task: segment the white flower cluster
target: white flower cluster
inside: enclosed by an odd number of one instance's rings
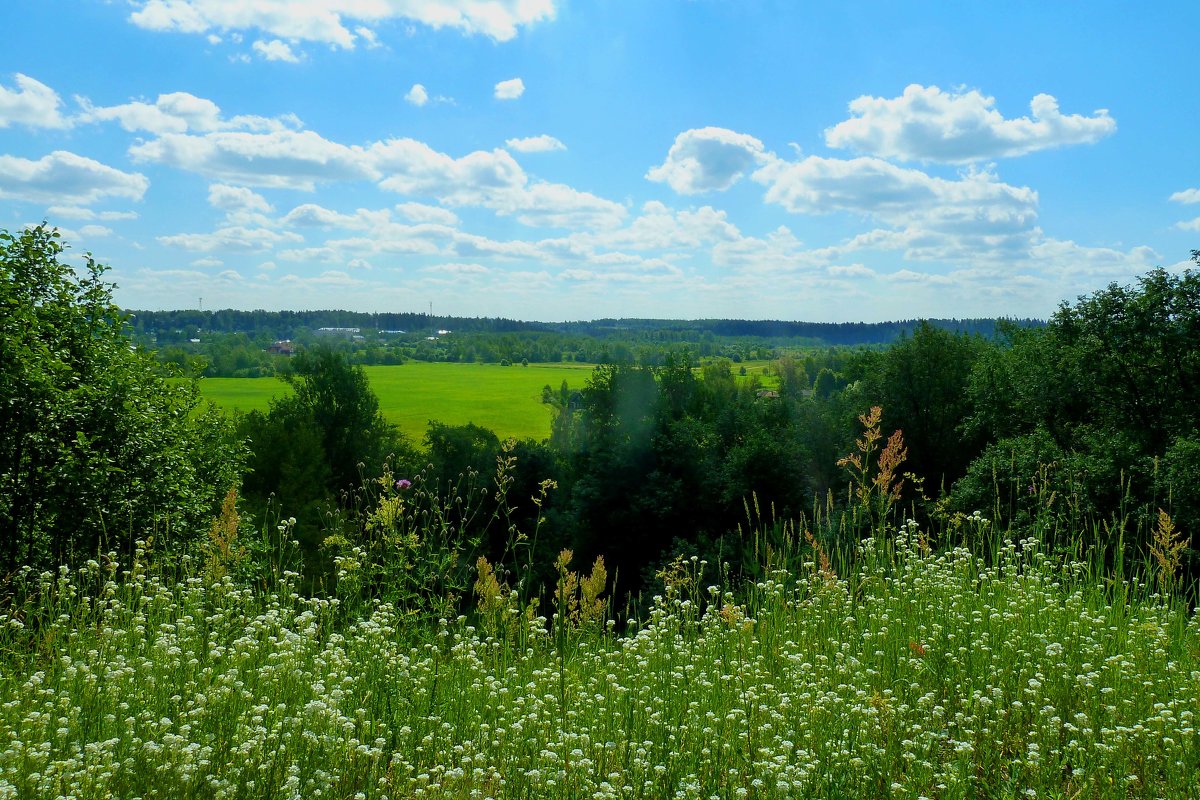
[[[147,798],[611,798],[1113,796],[1188,796],[1200,771],[1200,626],[1194,613],[1134,586],[1103,584],[1042,556],[1035,541],[1009,542],[987,563],[963,550],[923,553],[912,525],[889,541],[864,542],[857,572],[833,579],[810,563],[794,575],[779,570],[736,592],[716,586],[661,597],[644,622],[623,633],[591,631],[562,644],[537,617],[502,641],[483,634],[465,617],[442,621],[437,632],[412,631],[400,610],[377,604],[369,618],[346,622],[335,603],[286,593],[265,597],[225,580],[210,587],[195,579],[170,585],[140,572],[106,581],[97,568],[43,578],[42,600],[0,623],[0,797]]]

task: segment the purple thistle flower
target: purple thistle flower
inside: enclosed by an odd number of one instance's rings
[[[401,491],[407,490],[412,486],[412,482],[407,479],[401,479],[396,481],[395,486],[396,490]]]

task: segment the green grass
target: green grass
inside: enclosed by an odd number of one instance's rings
[[[542,388],[548,384],[556,391],[565,379],[571,389],[582,389],[595,365],[578,363],[513,365],[410,362],[400,366],[368,366],[364,368],[374,392],[379,396],[382,415],[416,443],[423,439],[430,419],[453,425],[472,423],[494,431],[498,436],[541,440],[550,434],[551,411],[541,403]],[[244,412],[268,410],[270,399],[290,390],[277,378],[205,378],[200,381],[201,396],[226,409]],[[765,389],[778,389],[778,376],[764,374],[772,362],[766,361],[746,362],[748,376],[738,377],[738,365],[733,365],[734,376],[741,382],[757,375]]]
[[[777,374],[768,374],[773,371],[775,362],[768,360],[748,360],[739,364],[737,363],[731,365],[731,370],[736,379],[741,382],[757,377],[761,384],[763,389],[772,390],[778,390],[780,382]],[[742,367],[746,367],[747,373],[744,377],[739,374]]]
[[[40,593],[0,619],[0,797],[285,798],[905,798],[1195,798],[1200,770],[1200,622],[1184,605],[1136,586],[1107,584],[1078,565],[1057,566],[1039,553],[1036,541],[1009,542],[990,564],[962,549],[924,553],[912,525],[885,540],[865,542],[853,569],[838,577],[817,567],[818,556],[797,552],[791,569],[774,569],[747,587],[707,586],[703,562],[683,561],[649,614],[621,635],[602,627],[580,631],[523,616],[511,603],[482,618],[447,619],[423,638],[394,604],[375,604],[348,618],[333,600],[300,597],[285,583],[266,595],[203,574],[173,582],[92,562],[78,572],[43,576]]]
[[[199,384],[202,397],[215,403],[224,409],[243,412],[258,411],[264,412],[268,410],[270,399],[291,391],[286,384],[275,378],[202,378]]]
[[[540,402],[543,386],[548,385],[557,390],[564,379],[572,389],[582,388],[594,365],[569,363],[503,367],[498,365],[412,362],[399,366],[369,366],[364,368],[373,390],[379,396],[382,415],[414,441],[421,442],[430,420],[457,425],[472,423],[490,429],[502,437],[543,439],[550,434],[551,411]],[[275,378],[205,378],[199,383],[202,395],[223,408],[240,411],[267,410],[270,399],[289,390],[285,383]]]

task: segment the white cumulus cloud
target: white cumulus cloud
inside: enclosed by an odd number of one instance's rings
[[[128,212],[108,211],[98,212],[91,209],[75,206],[54,205],[47,208],[47,215],[52,218],[62,218],[92,221],[96,220],[109,221],[132,220],[138,217],[137,212]]]
[[[84,122],[97,122],[116,121],[126,130],[132,132],[143,131],[158,135],[189,132],[200,133],[228,130],[265,131],[289,130],[300,127],[300,121],[293,115],[270,118],[252,115],[223,116],[220,107],[213,101],[184,92],[160,94],[154,103],[139,100],[112,106],[94,106],[87,98],[76,97],[83,110],[77,119]]]
[[[424,143],[410,138],[390,140],[372,145],[370,151],[372,163],[384,176],[380,184],[382,188],[403,194],[429,196],[451,205],[487,205],[502,195],[524,186],[527,180],[524,171],[508,152],[501,149],[490,151],[475,151],[457,159],[435,150]]]
[[[294,207],[282,220],[286,225],[321,228],[337,228],[355,230],[369,230],[382,228],[391,224],[389,210],[371,210],[360,208],[353,214],[345,214],[311,203]]]
[[[599,229],[610,228],[620,224],[627,212],[623,205],[562,184],[544,182],[533,184],[523,191],[510,193],[499,200],[494,206],[501,215],[514,215],[522,224],[538,227],[552,227],[576,229]]]
[[[772,160],[773,156],[765,151],[762,142],[749,135],[718,127],[706,127],[685,131],[678,135],[671,147],[663,164],[649,170],[646,176],[650,181],[665,182],[677,193],[686,194],[725,190],[738,181],[744,174]]]
[[[565,145],[555,137],[543,134],[538,136],[519,138],[511,138],[506,140],[505,145],[508,149],[524,153],[546,152],[566,149]]]
[[[872,215],[894,224],[902,224],[917,219],[939,218],[944,224],[954,221],[964,224],[978,223],[990,227],[1000,224],[1025,225],[1036,216],[1037,193],[1030,189],[1006,185],[989,172],[972,172],[956,180],[933,177],[919,170],[901,167],[880,159],[865,157],[845,160],[811,156],[796,162],[775,162],[755,173],[754,179],[768,186],[765,199],[796,213],[816,214],[840,211]]]
[[[15,74],[15,88],[10,89],[0,84],[0,130],[12,124],[21,124],[29,127],[52,128],[68,128],[71,122],[61,114],[62,101],[58,94],[48,86],[24,74],[19,73]]]
[[[418,107],[424,106],[428,102],[429,98],[427,91],[421,83],[415,83],[411,88],[404,99],[411,104]]]
[[[1172,201],[1187,204],[1191,204],[1200,203],[1200,189],[1194,188],[1179,191],[1172,194],[1169,199]]]
[[[259,30],[281,39],[316,42],[352,50],[360,38],[370,47],[377,45],[376,37],[368,26],[392,20],[406,20],[422,24],[434,29],[449,28],[502,41],[512,40],[522,27],[553,19],[555,15],[555,0],[345,0],[257,0],[253,2],[231,2],[227,0],[132,0],[134,8],[129,20],[143,29],[199,34],[214,32]]]
[[[380,181],[381,188],[403,194],[436,198],[439,202],[452,206],[477,206],[491,208],[501,215],[514,216],[525,225],[556,227],[607,227],[619,222],[627,212],[621,204],[560,184],[541,182],[531,184],[527,174],[506,150],[476,151],[456,159],[414,139],[395,139],[372,146],[373,165],[386,176]]]
[[[1193,204],[1200,203],[1200,189],[1196,188],[1190,188],[1173,193],[1169,199],[1174,202],[1185,204]],[[1182,230],[1196,231],[1200,231],[1200,217],[1187,221],[1176,222],[1175,227]]]
[[[269,61],[281,61],[289,63],[298,63],[303,59],[293,51],[288,43],[278,39],[268,41],[256,40],[252,45],[252,49],[263,59]]]
[[[277,244],[303,241],[303,237],[291,232],[279,232],[264,228],[250,228],[239,226],[229,226],[217,230],[211,233],[179,234],[156,237],[159,242],[165,245],[178,247],[195,252],[259,252],[273,248]]]
[[[127,173],[96,161],[67,151],[55,151],[37,160],[31,160],[13,156],[0,155],[0,198],[14,199],[37,203],[61,203],[67,200],[73,203],[87,205],[109,197],[121,197],[137,200],[141,199],[149,185],[148,179],[140,173]]]
[[[175,133],[165,134],[154,140],[131,147],[129,152],[135,161],[165,164],[212,178],[251,186],[287,188],[312,191],[318,183],[347,180],[373,179],[376,175],[362,148],[334,143],[311,131],[280,130],[262,134],[238,131],[209,133],[201,136]]]
[[[525,90],[525,86],[521,78],[514,78],[496,83],[494,89],[494,98],[501,100],[514,100],[520,98],[523,94]]]
[[[721,242],[738,240],[741,235],[736,226],[729,222],[725,211],[719,211],[710,206],[704,206],[697,210],[675,211],[655,200],[643,205],[640,213],[628,226],[591,236],[578,236],[577,240],[608,248],[628,248],[636,250],[661,250],[666,249],[688,251]]]
[[[396,210],[412,222],[421,223],[433,223],[448,226],[458,225],[460,221],[457,215],[448,209],[415,202],[407,202],[395,205]]]
[[[268,213],[274,210],[264,197],[253,191],[244,187],[231,186],[226,184],[213,184],[209,186],[208,201],[211,206],[229,212],[247,211],[251,212]]]
[[[366,282],[351,276],[346,272],[338,270],[328,270],[314,277],[302,277],[292,274],[283,276],[278,280],[282,285],[313,290],[322,290],[365,286]]]
[[[860,234],[838,247],[831,257],[862,250],[899,251],[909,260],[1003,261],[1024,258],[1042,235],[1037,226],[1038,194],[1032,189],[1006,184],[989,172],[972,170],[954,179],[941,178],[875,158],[863,157],[846,160],[810,156],[795,162],[775,161],[754,173],[754,180],[766,186],[765,200],[794,213],[811,215],[839,212],[857,215],[885,226]]]
[[[913,161],[961,163],[1021,155],[1049,148],[1094,142],[1116,131],[1116,122],[1103,108],[1089,116],[1061,113],[1056,97],[1040,93],[1030,101],[1031,117],[1005,119],[995,108],[995,99],[974,90],[963,92],[945,92],[936,86],[912,84],[897,98],[862,96],[852,101],[849,107],[852,117],[826,130],[824,139],[830,147],[851,149],[883,158]]]
[[[359,26],[355,28],[355,33],[366,42],[368,49],[374,49],[381,46],[378,40],[377,34],[371,29],[365,26]]]
[[[477,263],[448,262],[423,268],[423,272],[458,276],[477,275],[482,275],[491,272],[488,268]]]

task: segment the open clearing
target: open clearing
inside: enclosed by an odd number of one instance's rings
[[[383,416],[414,441],[421,442],[430,420],[456,425],[471,423],[490,429],[502,437],[543,439],[550,434],[551,411],[541,403],[542,389],[546,384],[557,390],[565,379],[572,389],[583,388],[595,365],[574,363],[502,366],[495,364],[410,362],[399,366],[364,366],[373,391],[378,395]],[[223,408],[240,411],[267,411],[270,399],[289,391],[286,384],[275,378],[206,378],[199,381],[202,396]]]

